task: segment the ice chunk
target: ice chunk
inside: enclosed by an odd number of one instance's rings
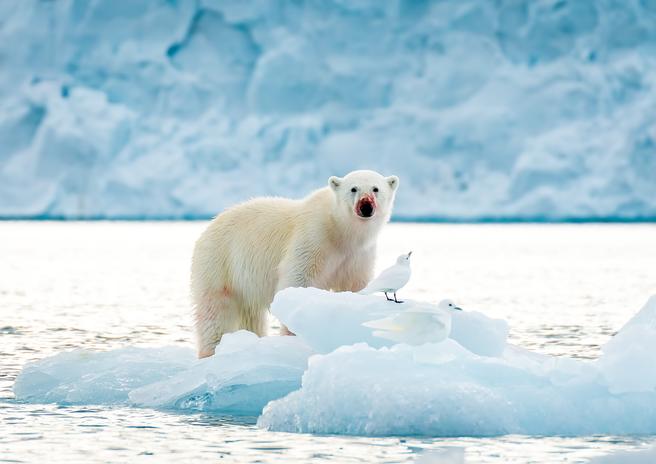
[[[491,318],[479,312],[472,312],[465,310],[463,311],[453,311],[450,337],[458,342],[472,352],[477,354],[489,356],[498,356],[504,351],[509,331],[508,323],[504,320]]]
[[[633,392],[653,392],[656,388],[656,296],[652,296],[639,313],[635,316],[607,343],[602,348],[603,354],[599,360],[599,366],[611,391],[616,393]]]
[[[429,303],[407,300],[402,304],[389,303],[384,297],[376,295],[368,296],[347,292],[337,293],[311,288],[289,288],[277,293],[271,307],[271,312],[284,323],[287,327],[316,351],[320,353],[327,353],[341,346],[364,342],[373,347],[392,346],[395,342],[374,335],[375,329],[362,325],[367,322],[392,316],[408,309],[430,311],[436,311],[437,307]],[[451,337],[473,352],[482,355],[498,355],[504,350],[508,333],[508,327],[506,321],[491,319],[481,313],[451,310],[452,324]]]
[[[276,431],[374,435],[484,436],[506,434],[572,435],[602,433],[624,434],[656,432],[656,392],[620,396],[612,395],[597,376],[589,377],[590,362],[570,360],[565,369],[555,364],[540,374],[518,363],[502,358],[476,356],[450,339],[440,344],[417,347],[398,345],[391,348],[374,349],[363,344],[341,348],[330,354],[313,357],[303,379],[302,388],[268,404],[258,422],[261,427]],[[564,377],[572,379],[571,383],[553,382],[552,378]]]
[[[214,356],[198,361],[191,349],[174,347],[158,348],[126,348],[103,352],[80,350],[64,353],[27,365],[16,380],[13,390],[18,400],[36,403],[53,402],[64,404],[128,404],[156,408],[211,411],[235,415],[257,415],[270,400],[279,398],[298,388],[311,351],[296,337],[258,337],[251,332],[240,331],[225,335]]]
[[[137,405],[148,407],[211,411],[237,415],[259,415],[263,408],[269,401],[279,398],[300,387],[300,379],[307,366],[307,361],[312,352],[301,340],[295,337],[270,337],[258,338],[255,334],[245,331],[241,331],[225,335],[214,356],[199,361],[188,369],[169,379],[142,387],[131,392],[128,398]]]
[[[38,403],[83,404],[110,404],[126,402],[130,391],[136,388],[171,377],[178,373],[186,371],[195,358],[192,350],[178,347],[152,348],[140,348],[130,347],[104,352],[95,352],[87,350],[77,350],[61,353],[45,359],[27,364],[19,375],[14,385],[14,392],[18,400]]]
[[[416,460],[415,459],[414,464],[466,464],[465,453],[465,447],[447,447],[441,449],[424,451],[419,453]]]
[[[656,434],[656,390],[653,383],[654,297],[606,346],[600,361],[590,361],[540,355],[508,344],[499,357],[477,355],[452,339],[439,343],[420,346],[398,345],[376,349],[365,344],[342,347],[328,354],[312,356],[301,389],[268,404],[258,422],[261,427],[281,431],[375,435],[482,436],[514,433],[546,435],[613,434]]]
[[[271,306],[271,312],[293,332],[313,349],[320,353],[328,353],[343,345],[349,345],[360,342],[365,342],[374,347],[391,346],[394,342],[374,336],[373,329],[363,326],[365,322],[390,316],[401,310],[400,305],[388,302],[382,297],[366,296],[349,292],[335,293],[314,288],[287,288],[277,293]],[[408,302],[403,305],[411,305],[415,302]]]

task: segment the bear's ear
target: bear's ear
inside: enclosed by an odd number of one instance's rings
[[[329,185],[332,189],[332,190],[336,191],[342,183],[343,179],[335,176],[331,176],[329,179]]]
[[[393,175],[386,178],[386,180],[389,186],[393,191],[397,189],[399,184],[399,179],[398,177]]]

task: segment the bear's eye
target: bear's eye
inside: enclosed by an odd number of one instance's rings
[[[357,193],[357,189],[356,187],[352,187],[351,190],[351,192],[355,193],[356,191]]]
[[[374,187],[373,190],[374,193],[378,193],[379,191],[378,187]]]

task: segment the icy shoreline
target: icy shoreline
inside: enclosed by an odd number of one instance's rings
[[[416,346],[397,344],[375,338],[361,322],[425,303],[410,301],[402,305],[388,304],[383,298],[346,293],[332,293],[314,289],[286,289],[277,295],[271,311],[299,336],[260,338],[243,330],[225,337],[213,358],[196,361],[191,350],[180,348],[127,348],[105,352],[76,351],[64,353],[26,365],[15,383],[14,392],[18,401],[66,404],[111,404],[251,416],[259,415],[258,426],[274,431],[368,435],[482,436],[516,433],[534,435],[643,434],[656,433],[656,363],[652,362],[656,346],[656,296],[603,347],[600,359],[589,361],[537,354],[506,343],[508,325],[475,312],[452,312],[452,336],[441,343]]]

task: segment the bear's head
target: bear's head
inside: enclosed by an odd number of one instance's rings
[[[374,171],[361,170],[351,172],[342,178],[334,176],[330,177],[329,184],[335,195],[337,209],[340,214],[364,222],[370,221],[377,222],[381,221],[386,222],[390,217],[397,188],[399,184],[399,178],[395,176],[385,177]]]

